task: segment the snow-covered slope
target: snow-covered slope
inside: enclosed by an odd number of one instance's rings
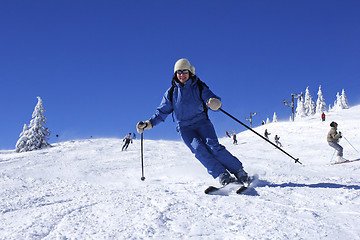
[[[238,145],[233,145],[230,138],[219,139],[229,150],[241,160],[249,173],[260,175],[257,187],[244,195],[237,195],[230,191],[221,195],[204,195],[203,190],[210,184],[216,184],[181,141],[162,141],[144,140],[145,181],[141,181],[140,140],[135,140],[128,150],[121,153],[122,139],[98,139],[71,141],[54,144],[52,148],[24,153],[15,153],[11,151],[0,151],[0,239],[360,239],[360,161],[338,165],[329,165],[334,151],[325,143],[330,121],[337,121],[344,136],[358,151],[360,147],[359,133],[360,105],[337,113],[328,113],[326,122],[321,122],[318,117],[308,118],[293,122],[278,122],[255,128],[261,135],[267,127],[272,140],[277,133],[285,151],[302,161],[303,165],[298,164],[284,154],[249,131],[238,134]],[[360,154],[344,139],[339,143],[344,147],[344,157],[350,159],[360,158]]]

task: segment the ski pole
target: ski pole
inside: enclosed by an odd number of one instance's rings
[[[335,154],[336,150],[335,149],[330,162],[332,162],[333,158]]]
[[[344,136],[343,137],[355,150],[356,151],[359,153],[360,152],[356,149],[355,148]]]
[[[303,164],[299,161],[299,158],[295,158],[282,149],[266,138],[264,137],[260,134],[256,132],[256,131],[249,127],[245,124],[228,113],[221,108],[218,109],[228,116],[245,127],[250,130],[257,135],[275,147],[281,151],[294,160],[295,160],[295,163]]]
[[[143,181],[145,180],[144,173],[144,168],[143,153],[143,133],[141,133],[141,161],[142,171],[142,175],[141,180]]]

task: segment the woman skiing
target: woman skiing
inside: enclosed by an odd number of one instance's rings
[[[225,185],[235,180],[229,173],[233,174],[239,181],[243,183],[248,181],[248,174],[244,171],[242,163],[219,143],[213,125],[209,119],[207,113],[207,107],[216,112],[221,106],[221,101],[195,74],[195,69],[187,59],[180,59],[175,63],[172,83],[173,87],[169,88],[165,93],[160,104],[155,113],[150,119],[144,122],[139,122],[136,127],[138,132],[142,133],[144,129],[150,129],[166,119],[167,116],[173,112],[177,120],[177,124],[176,128],[187,146],[207,170],[212,177],[218,178],[220,183]]]

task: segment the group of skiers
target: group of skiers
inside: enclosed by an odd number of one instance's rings
[[[281,138],[277,135],[275,135],[274,139],[276,146],[282,147],[282,145],[279,140]],[[269,135],[270,135],[272,134],[268,132],[266,128],[265,130],[264,133],[265,138],[268,139],[269,139]]]
[[[330,123],[330,130],[327,135],[327,141],[329,145],[337,151],[337,159],[333,162],[342,162],[347,161],[347,160],[343,158],[343,147],[338,143],[340,138],[342,138],[341,132],[337,132],[337,128],[338,124],[334,121]],[[282,147],[282,145],[279,141],[280,137],[277,135],[275,135],[274,140],[276,145]],[[270,134],[266,128],[264,134],[264,136],[268,139],[270,138],[268,137],[271,133]],[[325,122],[325,114],[323,113],[321,117],[323,122],[324,120]]]

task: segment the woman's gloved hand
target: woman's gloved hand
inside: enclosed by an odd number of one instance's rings
[[[146,129],[151,129],[152,127],[152,125],[150,121],[148,120],[144,122],[142,121],[138,122],[136,126],[137,130],[137,131],[139,134],[143,133],[143,130]]]
[[[210,109],[216,111],[221,107],[221,101],[219,99],[215,98],[210,98],[207,103],[207,107],[208,105]]]

